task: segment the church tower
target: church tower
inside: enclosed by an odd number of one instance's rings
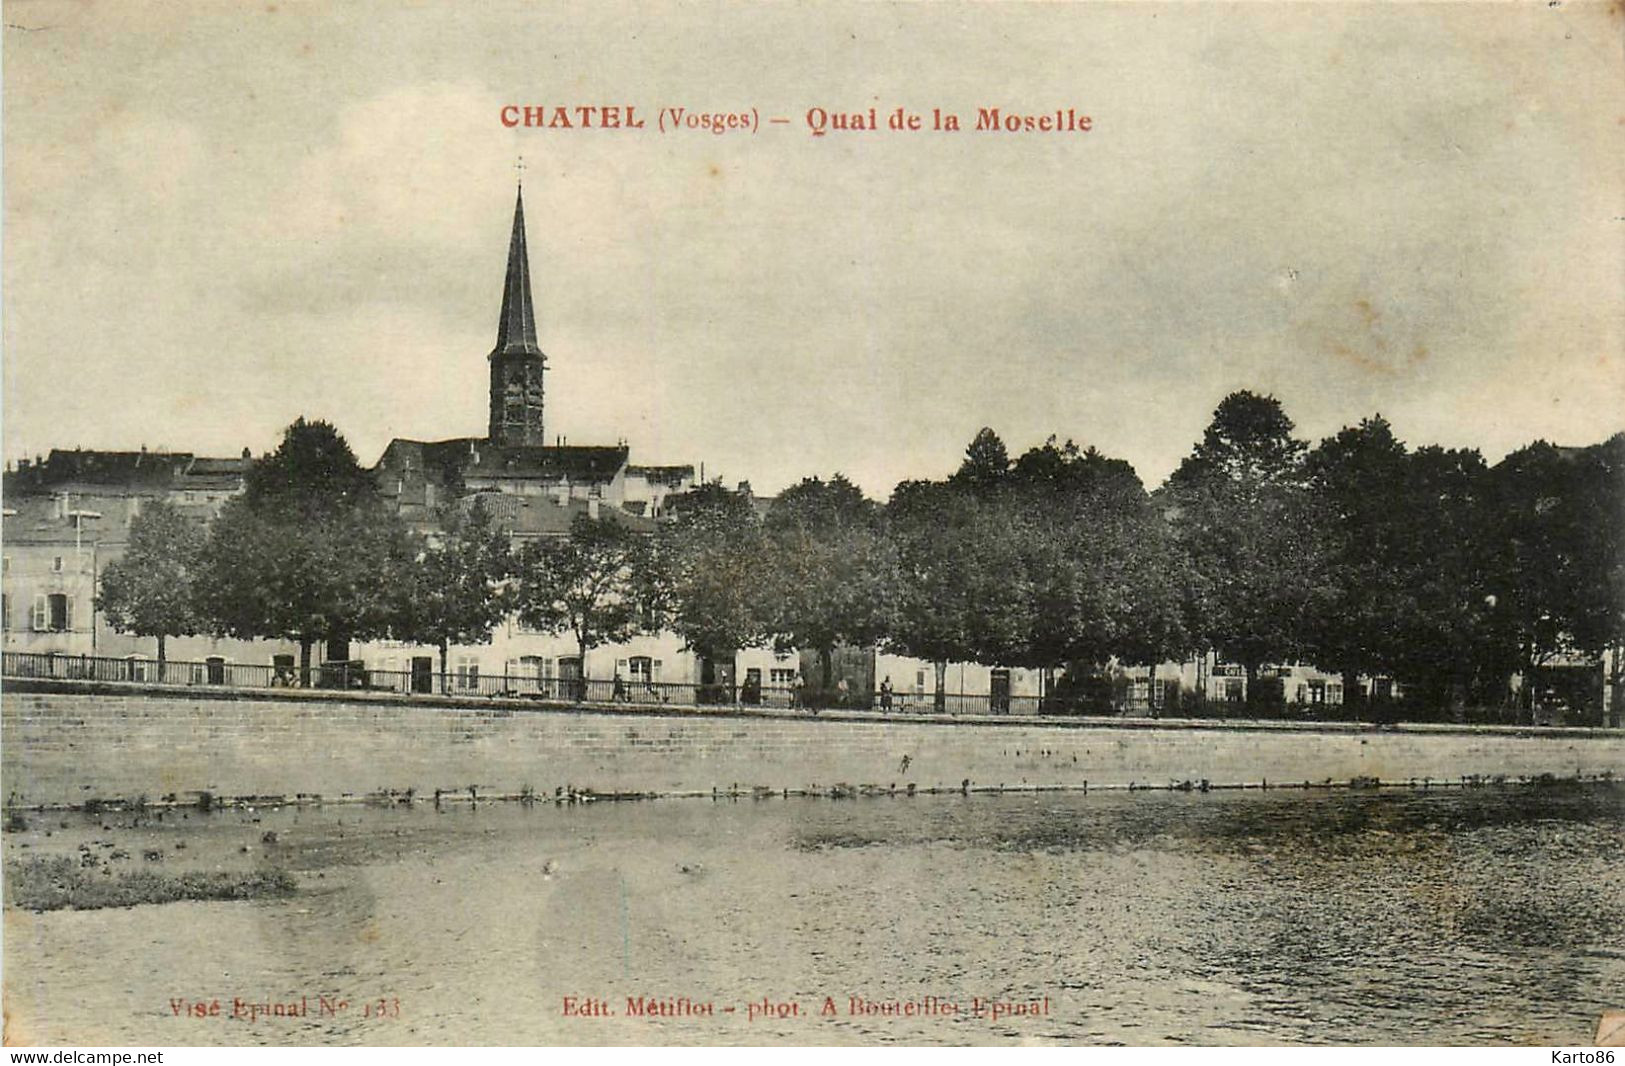
[[[530,282],[521,189],[517,196],[496,344],[489,356],[490,374],[489,441],[496,446],[526,445],[541,446],[545,443],[543,423],[543,377],[546,359],[538,344]]]

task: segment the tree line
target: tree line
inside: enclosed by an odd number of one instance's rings
[[[411,535],[332,425],[298,420],[205,530],[162,505],[146,507],[132,525],[128,553],[105,570],[97,604],[117,629],[159,638],[200,633],[297,642],[303,671],[316,641],[391,638],[439,648],[443,676],[449,646],[482,644],[511,615],[535,631],[573,636],[581,655],[641,631],[670,630],[701,656],[729,659],[738,648],[770,644],[817,653],[813,690],[829,688],[836,648],[873,645],[935,663],[940,695],[947,662],[969,661],[1046,671],[1058,698],[1079,697],[1107,664],[1150,664],[1210,652],[1245,669],[1249,697],[1268,695],[1259,673],[1266,664],[1307,662],[1344,675],[1347,693],[1360,675],[1396,678],[1419,714],[1506,704],[1513,674],[1529,676],[1562,654],[1593,656],[1625,640],[1625,433],[1585,449],[1531,443],[1492,468],[1475,449],[1408,448],[1378,415],[1310,447],[1274,398],[1240,391],[1225,398],[1192,451],[1161,487],[1149,491],[1129,464],[1056,437],[1013,458],[991,428],[977,433],[957,471],[941,481],[905,480],[882,505],[841,476],[808,478],[782,493],[762,517],[749,497],[708,483],[672,499],[654,535],[635,533],[613,517],[576,517],[567,536],[512,543],[478,502],[453,501],[432,538]]]

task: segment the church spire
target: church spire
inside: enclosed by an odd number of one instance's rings
[[[544,375],[547,362],[538,344],[529,272],[521,189],[516,202],[496,345],[490,354],[490,413],[488,439],[497,446],[544,446]]]
[[[522,194],[522,188],[517,195],[496,344],[493,354],[542,354],[537,339],[527,254]]]

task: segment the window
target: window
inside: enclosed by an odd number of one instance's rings
[[[64,556],[54,556],[52,563],[52,571],[60,573],[64,570]]]
[[[1326,703],[1334,705],[1340,705],[1343,701],[1343,686],[1339,683],[1330,683],[1325,686],[1326,698]]]
[[[1236,678],[1225,678],[1223,688],[1224,700],[1229,703],[1242,703],[1244,698],[1244,680]]]
[[[457,659],[456,670],[456,687],[460,689],[469,690],[477,689],[479,684],[479,664],[477,658],[470,656],[462,656]]]
[[[627,660],[628,676],[630,681],[636,684],[649,684],[653,679],[653,660],[645,656],[635,656]]]
[[[795,669],[781,668],[770,668],[769,675],[770,685],[774,687],[788,687],[793,684],[796,673]]]
[[[1322,680],[1310,680],[1308,684],[1308,702],[1312,704],[1325,704],[1327,700],[1327,684]],[[1300,690],[1300,700],[1303,698]]]
[[[916,671],[914,687],[914,691],[916,695],[923,695],[926,691],[925,682],[926,672],[923,668]]]
[[[551,675],[550,661],[543,657],[530,655],[520,657],[515,664],[517,675],[516,685],[523,691],[539,691],[540,683]]]
[[[10,599],[9,594],[0,594],[0,631],[9,631],[11,627],[10,624]]]
[[[47,595],[47,616],[45,630],[57,632],[68,632],[72,630],[72,601],[67,595],[58,593]]]
[[[8,555],[0,558],[0,571],[9,572],[11,565],[11,559]]]

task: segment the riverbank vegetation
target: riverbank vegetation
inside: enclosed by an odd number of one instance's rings
[[[111,874],[105,866],[85,866],[65,856],[6,862],[4,873],[5,904],[9,906],[38,912],[69,908],[83,910],[191,900],[246,900],[289,897],[298,889],[295,877],[283,870],[231,872],[188,872],[173,874],[142,870]]]

